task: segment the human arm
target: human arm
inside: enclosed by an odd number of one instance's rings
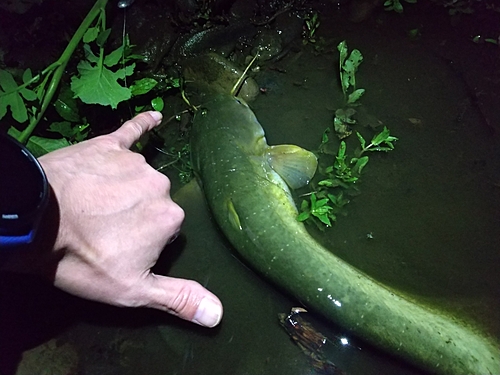
[[[161,115],[157,112],[146,112],[125,123],[115,132],[43,155],[39,160],[47,176],[52,192],[52,198],[41,228],[44,241],[31,256],[44,275],[52,280],[55,286],[77,296],[118,306],[131,307],[150,307],[166,311],[187,320],[210,327],[217,325],[222,317],[222,305],[218,298],[195,281],[179,279],[153,274],[151,270],[165,245],[177,235],[184,217],[184,211],[170,199],[170,182],[167,177],[151,168],[142,156],[128,150],[142,135],[161,122]]]

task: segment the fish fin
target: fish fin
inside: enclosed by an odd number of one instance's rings
[[[290,188],[296,189],[307,185],[314,175],[317,167],[317,158],[313,153],[295,145],[278,145],[274,146],[270,146],[267,154],[269,165],[283,178]]]
[[[240,220],[233,203],[232,199],[228,199],[227,203],[228,215],[228,219],[231,225],[237,229],[242,230],[242,228]]]

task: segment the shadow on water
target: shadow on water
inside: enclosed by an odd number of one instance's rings
[[[318,35],[332,41],[333,47],[346,38],[350,47],[359,49],[366,56],[357,76],[359,86],[367,90],[361,101],[366,124],[381,121],[399,138],[394,151],[387,154],[374,154],[365,170],[360,187],[361,193],[345,209],[345,213],[331,229],[314,235],[337,255],[378,280],[463,319],[470,320],[498,337],[500,330],[497,319],[500,308],[500,274],[497,270],[500,259],[500,189],[498,136],[491,136],[492,127],[500,116],[499,108],[477,99],[481,92],[470,88],[479,82],[466,56],[480,56],[486,46],[473,44],[453,26],[448,15],[438,11],[419,10],[408,5],[403,17],[382,10],[365,23],[355,25],[346,21],[346,14],[327,7],[323,11]],[[238,259],[211,219],[202,197],[193,189],[179,192],[177,199],[187,213],[181,237],[166,249],[155,269],[157,273],[197,280],[219,296],[225,307],[224,319],[217,329],[207,330],[157,311],[114,308],[79,300],[30,279],[2,275],[1,326],[0,342],[2,374],[12,374],[23,351],[45,344],[44,351],[35,353],[39,366],[42,357],[66,359],[45,364],[54,374],[115,375],[141,374],[246,374],[315,374],[308,359],[290,339],[278,322],[278,315],[301,303],[272,288]],[[309,45],[280,61],[281,71],[268,71],[256,77],[258,82],[269,89],[251,105],[267,134],[268,144],[293,143],[309,149],[317,148],[324,129],[331,125],[334,111],[342,102],[336,71],[337,52],[314,54],[313,46]],[[335,349],[328,353],[331,361],[351,375],[400,374],[422,374],[350,337],[354,347]],[[349,336],[337,327],[311,315],[312,322],[326,337]],[[419,40],[408,39],[407,34],[409,28],[419,28],[422,34]],[[360,122],[357,129],[368,138],[375,132]],[[355,148],[356,139],[348,139],[348,148]]]

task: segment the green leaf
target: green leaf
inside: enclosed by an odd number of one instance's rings
[[[338,153],[338,157],[342,159],[343,160],[345,160],[346,144],[343,140],[340,144]]]
[[[352,64],[352,73],[355,73],[357,69],[363,60],[363,56],[359,50],[358,49],[354,49],[351,53],[346,63],[348,62]]]
[[[346,93],[349,87],[350,87],[350,83],[351,79],[350,80],[350,75],[346,73],[342,74],[341,75],[341,84],[343,92]]]
[[[33,77],[32,78],[32,73],[30,68],[27,68],[23,73],[22,79],[25,84],[30,81],[31,81]]]
[[[316,197],[315,193],[313,193],[310,195],[311,207],[311,211],[316,205]]]
[[[81,142],[87,138],[89,131],[90,130],[84,131],[84,130],[88,128],[89,128],[90,124],[86,123],[88,124],[83,124],[74,126],[75,134],[73,138],[76,142]]]
[[[134,72],[135,67],[135,63],[133,63],[124,67],[125,75],[128,76],[132,75]]]
[[[162,111],[164,107],[164,102],[162,98],[161,97],[157,97],[151,100],[151,102],[152,108],[157,111]]]
[[[403,7],[399,0],[393,0],[394,3],[393,8],[397,13],[402,13],[403,11]]]
[[[309,204],[307,200],[303,200],[301,204],[301,210],[304,211],[308,210],[309,206]]]
[[[341,186],[341,182],[337,179],[326,179],[318,182],[318,186],[333,187]]]
[[[37,94],[32,90],[26,88],[22,88],[19,92],[24,98],[25,99],[29,101],[33,101],[37,99]]]
[[[352,104],[359,100],[364,93],[365,91],[365,89],[357,89],[348,96],[347,104]]]
[[[168,78],[169,87],[176,88],[180,88],[181,84],[180,79],[178,78],[170,78],[169,80]]]
[[[109,67],[113,67],[114,66],[122,59],[123,55],[123,46],[120,46],[105,57],[104,62],[105,65]]]
[[[325,199],[321,199],[317,201],[316,202],[316,203],[314,207],[312,207],[312,210],[317,210],[317,209],[322,207],[328,203],[328,199],[324,198]]]
[[[344,62],[347,56],[348,50],[348,49],[345,39],[344,41],[340,42],[337,48],[339,52],[340,58],[340,66],[344,66]]]
[[[144,79],[136,80],[130,87],[132,95],[132,96],[136,96],[145,94],[152,90],[158,83],[158,81],[152,78],[142,78]]]
[[[377,146],[381,144],[382,143],[386,143],[390,145],[391,148],[392,146],[393,145],[389,143],[397,140],[397,138],[389,135],[390,132],[388,128],[384,126],[384,129],[378,134],[374,136],[371,142],[373,145]]]
[[[327,215],[315,215],[322,223],[328,226],[331,226],[331,222]]]
[[[310,217],[310,213],[308,212],[304,212],[300,213],[297,217],[297,220],[302,222],[306,220]]]
[[[78,70],[81,76],[79,77],[73,76],[71,82],[71,88],[75,94],[75,97],[79,97],[85,104],[91,104],[110,105],[114,110],[120,102],[130,99],[131,95],[130,89],[121,86],[116,80],[125,78],[125,70],[120,68],[117,72],[113,72],[105,67],[100,68],[97,66],[93,66],[87,61],[81,61],[78,65]]]
[[[89,44],[84,44],[84,48],[85,58],[92,63],[95,63],[99,62],[99,57],[94,54]]]
[[[63,85],[60,91],[59,95],[57,99],[54,103],[55,108],[58,113],[64,120],[72,122],[79,122],[80,118],[76,101],[73,97],[73,94],[71,90],[68,85]]]
[[[352,169],[357,175],[360,175],[364,167],[365,167],[369,160],[369,158],[368,156],[364,156],[360,158],[355,158],[351,159],[351,163],[355,163]]]
[[[4,70],[0,70],[0,119],[5,116],[9,107],[11,108],[12,116],[17,122],[22,123],[28,120],[28,116],[26,106],[18,90],[18,86],[13,77],[12,74]]]
[[[71,145],[65,138],[57,139],[51,139],[37,136],[33,136],[29,138],[26,146],[31,153],[36,157],[39,157],[47,153]]]
[[[99,33],[99,28],[97,27],[90,27],[92,28],[88,28],[83,37],[83,42],[85,43],[89,43],[95,40],[96,40],[97,37]]]
[[[103,48],[110,34],[111,30],[111,28],[109,28],[99,33],[96,39],[96,44],[101,48]]]
[[[365,149],[366,142],[362,135],[358,132],[356,132],[356,134],[360,142],[362,150],[363,149]]]
[[[60,122],[55,122],[51,123],[48,129],[49,131],[58,133],[64,137],[67,138],[72,138],[74,135],[74,131],[69,121],[64,121]]]
[[[329,126],[328,128],[326,128],[322,135],[322,138],[321,145],[326,145],[324,144],[328,143],[329,139],[328,134],[331,130]]]
[[[14,138],[19,141],[21,137],[22,132],[15,128],[15,127],[12,126],[8,129],[7,134],[8,134]]]

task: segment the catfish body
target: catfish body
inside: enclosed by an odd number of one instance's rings
[[[295,146],[268,146],[265,138],[264,131],[250,108],[241,100],[227,94],[213,94],[194,116],[191,142],[193,165],[199,176],[210,208],[219,226],[239,254],[255,269],[278,286],[297,298],[307,306],[377,347],[412,363],[418,367],[433,373],[454,375],[469,374],[500,374],[500,352],[498,344],[469,327],[438,311],[428,309],[396,293],[345,262],[317,243],[308,233],[303,224],[296,220],[297,212],[288,185],[295,187],[305,183],[315,165],[310,153]]]

